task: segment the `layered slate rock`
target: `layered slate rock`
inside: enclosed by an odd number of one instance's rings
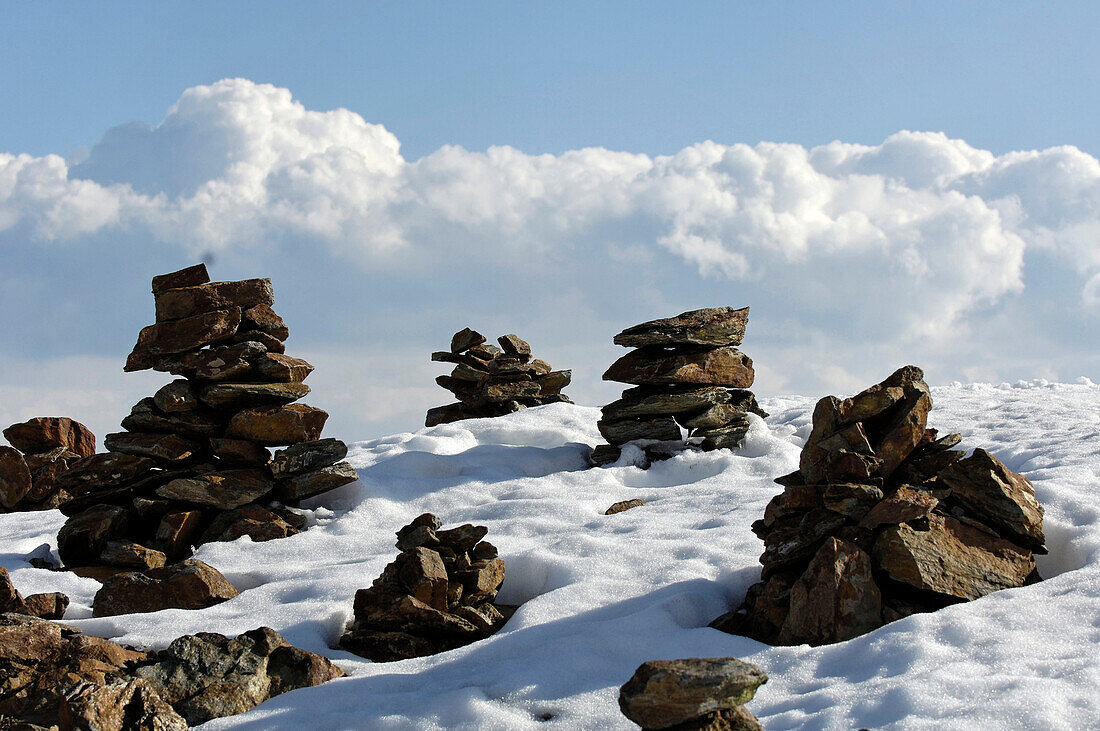
[[[53,509],[70,500],[73,495],[56,479],[80,459],[94,455],[96,440],[94,434],[85,426],[67,417],[36,417],[27,421],[11,425],[2,432],[12,446],[0,446],[0,512],[28,511]]]
[[[183,729],[217,718],[247,711],[270,698],[292,690],[314,686],[346,674],[322,656],[293,647],[277,632],[263,626],[232,638],[212,633],[180,636],[161,652],[147,652],[86,635],[74,628],[20,614],[0,613],[0,724],[14,728],[145,729]]]
[[[755,378],[751,359],[737,349],[744,335],[750,309],[722,307],[691,311],[628,328],[614,337],[615,344],[636,348],[615,362],[605,373],[602,379],[635,385],[622,393],[622,398],[603,407],[598,429],[609,444],[596,446],[590,461],[597,466],[619,460],[623,443],[640,442],[647,460],[664,459],[687,447],[706,450],[737,447],[748,431],[748,412],[765,416],[749,388]]]
[[[321,437],[328,413],[298,401],[311,391],[304,382],[314,366],[283,351],[289,330],[273,308],[274,294],[270,279],[252,279],[235,282],[211,282],[204,264],[153,278],[156,322],[142,331],[124,370],[151,369],[178,376],[138,403],[122,421],[123,431],[105,436],[106,453],[94,454],[94,438],[72,420],[36,420],[8,429],[23,443],[69,449],[58,456],[66,468],[50,474],[51,485],[67,496],[61,510],[70,517],[58,537],[58,551],[66,566],[94,576],[156,569],[187,558],[196,544],[249,537],[256,542],[291,536],[305,528],[297,503],[357,480],[357,474],[344,459],[348,448],[340,440]],[[286,448],[294,457],[272,461],[272,448]],[[0,452],[0,499],[3,503],[3,456]]]
[[[761,581],[750,588],[740,609],[716,619],[712,626],[773,644],[826,644],[851,639],[894,620],[1040,580],[1033,554],[1046,552],[1042,511],[1031,483],[981,448],[969,456],[958,447],[961,435],[942,436],[926,426],[932,400],[921,369],[906,365],[884,381],[850,398],[823,397],[814,408],[812,430],[801,453],[799,471],[776,479],[785,489],[771,501],[752,529],[764,542]]]
[[[432,353],[432,361],[454,364],[451,374],[437,377],[435,382],[455,395],[457,402],[428,410],[425,423],[428,427],[465,419],[500,416],[530,407],[559,402],[572,403],[561,391],[571,382],[571,370],[555,370],[545,361],[533,358],[530,345],[514,334],[503,335],[497,339],[500,347],[486,344],[486,337],[468,327],[452,336],[450,350]]]
[[[354,602],[354,621],[340,640],[339,647],[377,662],[385,662],[434,654],[466,645],[489,636],[501,628],[517,607],[493,603],[505,577],[505,567],[494,546],[483,540],[488,530],[484,527],[467,524],[448,530],[441,530],[441,521],[433,514],[423,514],[397,532],[399,555],[368,588],[357,590]]]
[[[204,562],[191,558],[172,565],[118,574],[106,580],[93,599],[93,616],[98,617],[159,611],[166,608],[200,609],[215,605],[237,596],[238,592],[222,574]]]
[[[618,700],[620,709],[626,717],[644,729],[704,729],[712,731],[762,731],[762,726],[744,706],[754,697],[759,687],[768,681],[768,676],[756,666],[732,657],[696,658],[644,662],[621,688]]]

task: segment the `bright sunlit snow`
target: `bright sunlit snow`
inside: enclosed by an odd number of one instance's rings
[[[26,556],[54,538],[64,519],[58,512],[0,515],[0,561],[22,594],[61,590],[73,600],[65,620],[87,633],[158,649],[180,634],[207,631],[235,634],[267,624],[304,649],[326,654],[348,672],[349,677],[278,697],[245,714],[213,721],[203,728],[468,728],[472,729],[635,728],[617,709],[617,689],[645,659],[733,655],[759,665],[772,677],[748,706],[767,728],[1003,728],[1079,729],[1100,727],[1100,387],[1084,379],[1080,384],[958,385],[933,389],[932,428],[963,433],[965,448],[983,447],[1032,480],[1044,509],[1050,555],[1037,558],[1046,581],[894,623],[854,640],[820,648],[768,646],[706,628],[709,621],[736,605],[759,574],[762,544],[748,528],[779,488],[771,479],[795,469],[815,398],[763,398],[769,419],[755,419],[742,450],[685,454],[642,471],[625,454],[618,467],[585,470],[587,449],[602,441],[595,427],[599,409],[560,404],[355,443],[349,454],[361,481],[311,501],[311,530],[289,539],[253,544],[249,539],[202,546],[195,555],[222,571],[243,593],[213,608],[91,619],[90,604],[98,582],[29,567]],[[377,665],[332,648],[351,616],[354,591],[367,586],[395,556],[394,531],[422,512],[435,512],[448,527],[467,522],[486,525],[508,568],[500,602],[524,604],[503,630],[486,641],[431,657]],[[647,505],[611,517],[601,514],[612,502],[641,497]]]

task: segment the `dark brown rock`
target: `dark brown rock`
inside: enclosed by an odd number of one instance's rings
[[[614,503],[603,513],[606,515],[613,515],[627,510],[645,505],[645,501],[640,499],[631,499]]]
[[[107,580],[93,598],[93,616],[98,617],[157,611],[169,608],[200,609],[214,605],[235,597],[238,592],[216,569],[196,559],[188,559],[179,563],[148,571],[120,574]]]
[[[493,600],[505,578],[505,563],[499,558],[493,558],[488,560],[473,563],[469,569],[456,571],[455,578],[463,584],[463,594],[462,601],[470,606]]]
[[[275,408],[252,408],[237,413],[231,418],[226,436],[243,439],[270,446],[288,445],[304,441],[318,440],[328,415],[326,411],[303,404],[292,404]]]
[[[196,286],[210,282],[210,278],[204,262],[174,272],[152,277],[152,293],[156,295],[170,289]]]
[[[0,567],[0,613],[12,612],[22,614],[29,613],[23,598],[11,581],[9,573],[6,568]]]
[[[629,419],[618,421],[610,421],[602,419],[596,423],[600,432],[608,442],[615,445],[637,440],[656,440],[661,441],[682,439],[682,433],[674,418],[670,416],[665,416],[649,419]]]
[[[487,527],[464,524],[453,529],[436,531],[436,536],[441,543],[451,548],[457,553],[462,553],[470,550],[484,538],[488,531]]]
[[[144,398],[136,404],[129,415],[122,420],[121,424],[124,429],[134,432],[146,432],[176,434],[188,437],[210,437],[219,436],[224,429],[224,425],[214,417],[212,413],[197,410],[166,413],[159,409],[152,398]]]
[[[437,610],[443,611],[447,609],[448,572],[439,554],[435,551],[421,546],[402,552],[392,564],[385,569],[384,576],[392,576],[399,586],[411,596]]]
[[[179,714],[142,680],[118,680],[105,685],[85,684],[76,686],[64,696],[59,707],[59,718],[62,729],[93,729],[97,731],[186,731],[188,724]]]
[[[498,342],[503,350],[507,355],[524,359],[529,358],[531,354],[531,349],[529,344],[514,334],[509,334],[498,337]]]
[[[647,389],[639,390],[636,395],[633,388],[626,392],[623,398],[602,407],[602,413],[605,419],[616,420],[650,416],[695,413],[714,405],[727,402],[730,398],[728,390],[715,386],[694,389],[651,392]]]
[[[486,342],[486,337],[469,328],[465,328],[453,335],[450,346],[451,353],[460,353],[468,350],[471,348]]]
[[[248,504],[236,509],[219,514],[202,534],[198,542],[203,543],[219,541],[233,541],[247,535],[253,542],[261,542],[288,537],[296,534],[300,531],[272,511],[255,504]]]
[[[519,381],[499,383],[490,382],[484,384],[476,394],[475,401],[494,403],[524,398],[538,397],[542,391],[538,383],[531,381]]]
[[[589,459],[591,464],[595,466],[601,466],[617,462],[621,456],[622,447],[608,444],[601,444],[594,447]]]
[[[692,345],[721,347],[739,345],[743,338],[749,314],[749,307],[738,309],[729,307],[719,307],[685,312],[675,317],[659,319],[640,324],[626,329],[614,337],[615,344],[630,347]]]
[[[764,731],[764,728],[748,709],[743,706],[739,706],[734,708],[715,711],[705,714],[698,718],[670,727],[665,731]]]
[[[245,330],[241,329],[233,336],[232,341],[238,343],[252,342],[262,346],[269,352],[275,354],[281,354],[285,353],[285,344],[272,335],[268,333],[258,330]]]
[[[252,361],[257,360],[269,352],[269,348],[263,343],[251,339],[232,344],[215,346],[184,354],[166,364],[169,372],[203,381],[215,381],[248,380],[253,374]]]
[[[237,308],[244,310],[260,305],[269,305],[274,302],[273,291],[270,279],[263,278],[229,282],[215,282],[164,290],[154,296],[157,322],[179,320],[211,312],[231,310]]]
[[[535,377],[535,381],[539,387],[539,396],[549,396],[559,394],[561,390],[570,384],[571,380],[571,370],[552,371]]]
[[[264,471],[255,469],[239,469],[212,472],[189,478],[178,478],[156,489],[156,494],[165,499],[224,510],[230,510],[260,499],[274,488],[274,484]]]
[[[73,463],[67,471],[55,478],[55,484],[75,495],[91,492],[98,492],[103,488],[120,485],[135,479],[157,466],[155,461],[145,457],[125,454],[108,452],[83,458]]]
[[[310,387],[302,383],[235,383],[219,382],[203,387],[199,399],[211,408],[239,410],[248,407],[270,406],[288,404],[308,395]]]
[[[319,440],[300,442],[283,449],[277,450],[271,464],[271,472],[277,479],[329,466],[343,459],[347,454],[347,445],[334,437]]]
[[[0,506],[8,510],[14,510],[31,490],[33,484],[31,474],[23,455],[15,448],[0,445]]]
[[[202,453],[202,447],[197,442],[174,434],[123,432],[106,435],[104,442],[105,447],[112,452],[150,458],[172,463],[183,462]]]
[[[468,418],[463,403],[456,403],[429,409],[426,415],[425,422],[425,427],[430,427],[453,422]]]
[[[228,467],[260,467],[267,466],[271,461],[271,454],[268,449],[256,443],[245,440],[226,438],[211,438],[209,441],[212,453]]]
[[[279,481],[274,494],[282,501],[292,501],[303,500],[323,493],[358,480],[358,473],[346,462],[339,463],[308,472],[288,477]]]
[[[701,448],[705,451],[711,451],[717,449],[735,449],[740,446],[749,429],[749,421],[742,416],[732,420],[724,426],[706,429],[697,429],[692,432],[691,437],[702,437]]]
[[[130,512],[122,507],[111,505],[98,505],[68,519],[58,532],[57,539],[58,554],[66,566],[78,566],[92,563],[97,560],[109,540],[124,537],[130,526]]]
[[[875,530],[881,525],[896,525],[926,518],[938,504],[938,499],[926,492],[915,490],[907,486],[900,486],[893,495],[874,506],[860,521],[860,527],[869,530]]]
[[[1012,543],[966,525],[954,519],[933,513],[928,516],[928,530],[918,530],[906,524],[888,527],[881,532],[874,545],[873,555],[876,564],[891,580],[943,596],[969,600],[975,599],[998,590],[1023,585],[1036,569],[1032,553]]]
[[[172,413],[183,411],[192,411],[198,407],[198,399],[190,381],[183,379],[177,379],[159,389],[152,398],[155,405],[161,412]]]
[[[260,304],[243,310],[242,315],[242,329],[249,331],[260,331],[280,341],[285,341],[289,335],[289,329],[279,315],[267,304]]]
[[[861,635],[882,625],[881,594],[873,579],[870,556],[853,544],[829,537],[816,553],[806,569],[791,588],[789,610],[778,639],[780,644],[803,644],[818,645],[839,642]]]
[[[315,368],[307,361],[277,353],[270,352],[257,358],[253,363],[254,369],[264,378],[273,382],[286,383],[302,383]]]
[[[169,560],[177,560],[189,555],[203,526],[203,515],[201,510],[187,510],[167,513],[161,519],[155,535],[155,545],[158,550],[166,554]]]
[[[620,688],[619,706],[626,717],[646,729],[663,729],[698,718],[712,711],[733,709],[750,701],[760,686],[768,681],[768,676],[756,666],[732,657],[650,661],[639,666],[631,678]]]
[[[686,428],[706,430],[720,428],[735,420],[743,420],[745,412],[731,404],[717,404],[689,417],[683,416],[677,417],[678,422]]]
[[[167,559],[164,553],[141,545],[127,539],[118,539],[107,542],[99,557],[100,562],[110,565],[126,567],[142,570],[160,568],[166,565]]]
[[[956,462],[938,474],[939,479],[951,489],[951,499],[991,526],[1005,532],[1027,548],[1045,552],[1045,538],[1043,530],[1043,509],[1035,497],[1034,488],[1028,479],[1013,472],[986,450],[976,448],[970,457]]]
[[[57,620],[62,619],[70,601],[66,595],[58,592],[50,592],[29,595],[23,600],[28,614],[42,619]]]
[[[607,380],[635,384],[652,384],[681,383],[705,385],[719,385],[737,388],[751,387],[754,377],[751,359],[732,346],[701,351],[668,351],[657,348],[644,348],[630,352],[614,363],[603,375],[603,380]]]
[[[34,454],[46,452],[60,447],[82,456],[92,456],[95,452],[95,436],[87,427],[67,417],[36,417],[24,422],[13,424],[2,432],[11,445],[25,454]]]
[[[157,361],[159,356],[171,355],[197,349],[209,344],[229,338],[236,332],[240,322],[240,309],[207,312],[182,319],[159,323],[143,328],[139,335],[137,343],[127,360],[124,370],[129,372],[151,368]]]

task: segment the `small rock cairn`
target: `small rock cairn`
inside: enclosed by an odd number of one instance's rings
[[[829,396],[816,403],[812,431],[800,456],[800,470],[775,480],[784,487],[752,529],[764,542],[761,581],[750,588],[741,608],[719,618],[710,626],[772,644],[826,644],[846,640],[898,619],[1040,580],[1033,554],[1046,552],[1041,509],[1030,482],[980,448],[964,459],[965,451],[952,449],[962,440],[958,433],[940,437],[935,429],[925,428],[932,400],[920,368],[906,365],[881,383],[845,400]]]
[[[668,729],[678,731],[763,731],[763,727],[743,705],[752,700],[758,688],[768,681],[768,676],[756,666],[732,657],[716,658],[692,658],[676,660],[648,661],[639,666],[629,681],[620,688],[619,705],[624,715],[647,731],[654,729]]]
[[[56,478],[78,459],[92,456],[96,450],[96,436],[85,426],[67,417],[37,417],[24,422],[11,425],[2,433],[12,446],[0,446],[0,512],[45,510],[57,508],[71,498],[70,494],[55,483]]]
[[[528,407],[560,402],[573,403],[560,391],[571,382],[571,370],[554,371],[546,361],[532,358],[530,345],[514,334],[498,337],[499,347],[486,344],[486,337],[468,327],[453,335],[449,351],[434,352],[430,358],[434,361],[456,364],[450,375],[437,377],[436,382],[456,396],[460,402],[429,409],[424,424],[429,427],[465,419],[502,416]]]
[[[499,630],[517,607],[492,603],[505,577],[505,565],[492,544],[482,540],[488,532],[486,527],[467,524],[448,530],[441,530],[441,520],[428,512],[397,531],[399,555],[368,588],[357,590],[354,602],[354,622],[338,643],[341,648],[376,662],[386,662],[434,654],[466,645],[489,636]]]
[[[686,312],[674,317],[650,321],[628,328],[613,338],[616,345],[637,348],[615,362],[603,375],[603,380],[637,385],[622,393],[622,398],[604,407],[597,427],[610,444],[596,446],[590,460],[598,466],[619,460],[622,444],[642,439],[648,459],[662,459],[684,448],[681,427],[690,430],[689,440],[704,450],[737,447],[749,428],[747,412],[765,415],[748,389],[755,379],[751,359],[737,349],[744,335],[750,308],[719,307]]]
[[[311,391],[303,382],[314,366],[283,353],[289,330],[272,308],[273,292],[269,278],[211,283],[205,265],[200,264],[152,279],[157,323],[144,328],[124,367],[127,372],[151,368],[182,376],[141,401],[122,422],[123,432],[106,435],[104,442],[109,451],[75,461],[54,482],[73,496],[61,509],[69,518],[58,534],[58,553],[67,567],[103,566],[151,569],[189,556],[193,545],[248,536],[257,542],[289,536],[304,528],[304,517],[287,507],[358,479],[345,457],[347,446],[337,439],[319,439],[328,413],[296,401]],[[272,457],[270,446],[286,446]]]

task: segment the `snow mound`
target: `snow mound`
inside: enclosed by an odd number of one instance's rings
[[[558,403],[494,419],[465,421],[353,444],[349,456],[362,480],[309,503],[311,530],[288,539],[253,545],[249,539],[202,546],[196,556],[217,567],[245,592],[211,609],[91,619],[90,606],[97,582],[29,567],[25,557],[53,539],[64,519],[57,512],[0,516],[0,561],[23,594],[59,590],[73,599],[66,620],[86,632],[141,646],[162,647],[179,634],[213,630],[231,635],[266,624],[302,648],[327,655],[348,671],[350,677],[277,698],[243,715],[212,721],[203,728],[535,729],[634,728],[617,710],[617,689],[643,660],[734,655],[759,665],[772,677],[749,706],[768,729],[935,728],[1019,728],[1076,729],[1100,726],[1100,484],[1100,387],[1084,379],[1076,384],[960,385],[936,388],[930,426],[963,433],[965,446],[985,448],[1033,481],[1045,511],[1050,556],[1040,558],[1043,583],[998,593],[930,615],[916,615],[847,642],[821,647],[773,647],[706,628],[709,621],[736,605],[759,575],[760,543],[748,528],[779,488],[771,479],[794,470],[815,399],[788,397],[762,400],[770,418],[753,420],[745,445],[739,452],[686,453],[642,471],[625,460],[606,469],[585,469],[588,450],[598,442],[598,409]],[[379,665],[331,648],[351,617],[353,591],[368,585],[394,556],[394,531],[422,512],[436,512],[448,526],[468,522],[486,525],[508,568],[501,601],[524,605],[501,632],[482,642],[436,656]],[[615,501],[645,499],[646,505],[609,517],[602,512]]]

